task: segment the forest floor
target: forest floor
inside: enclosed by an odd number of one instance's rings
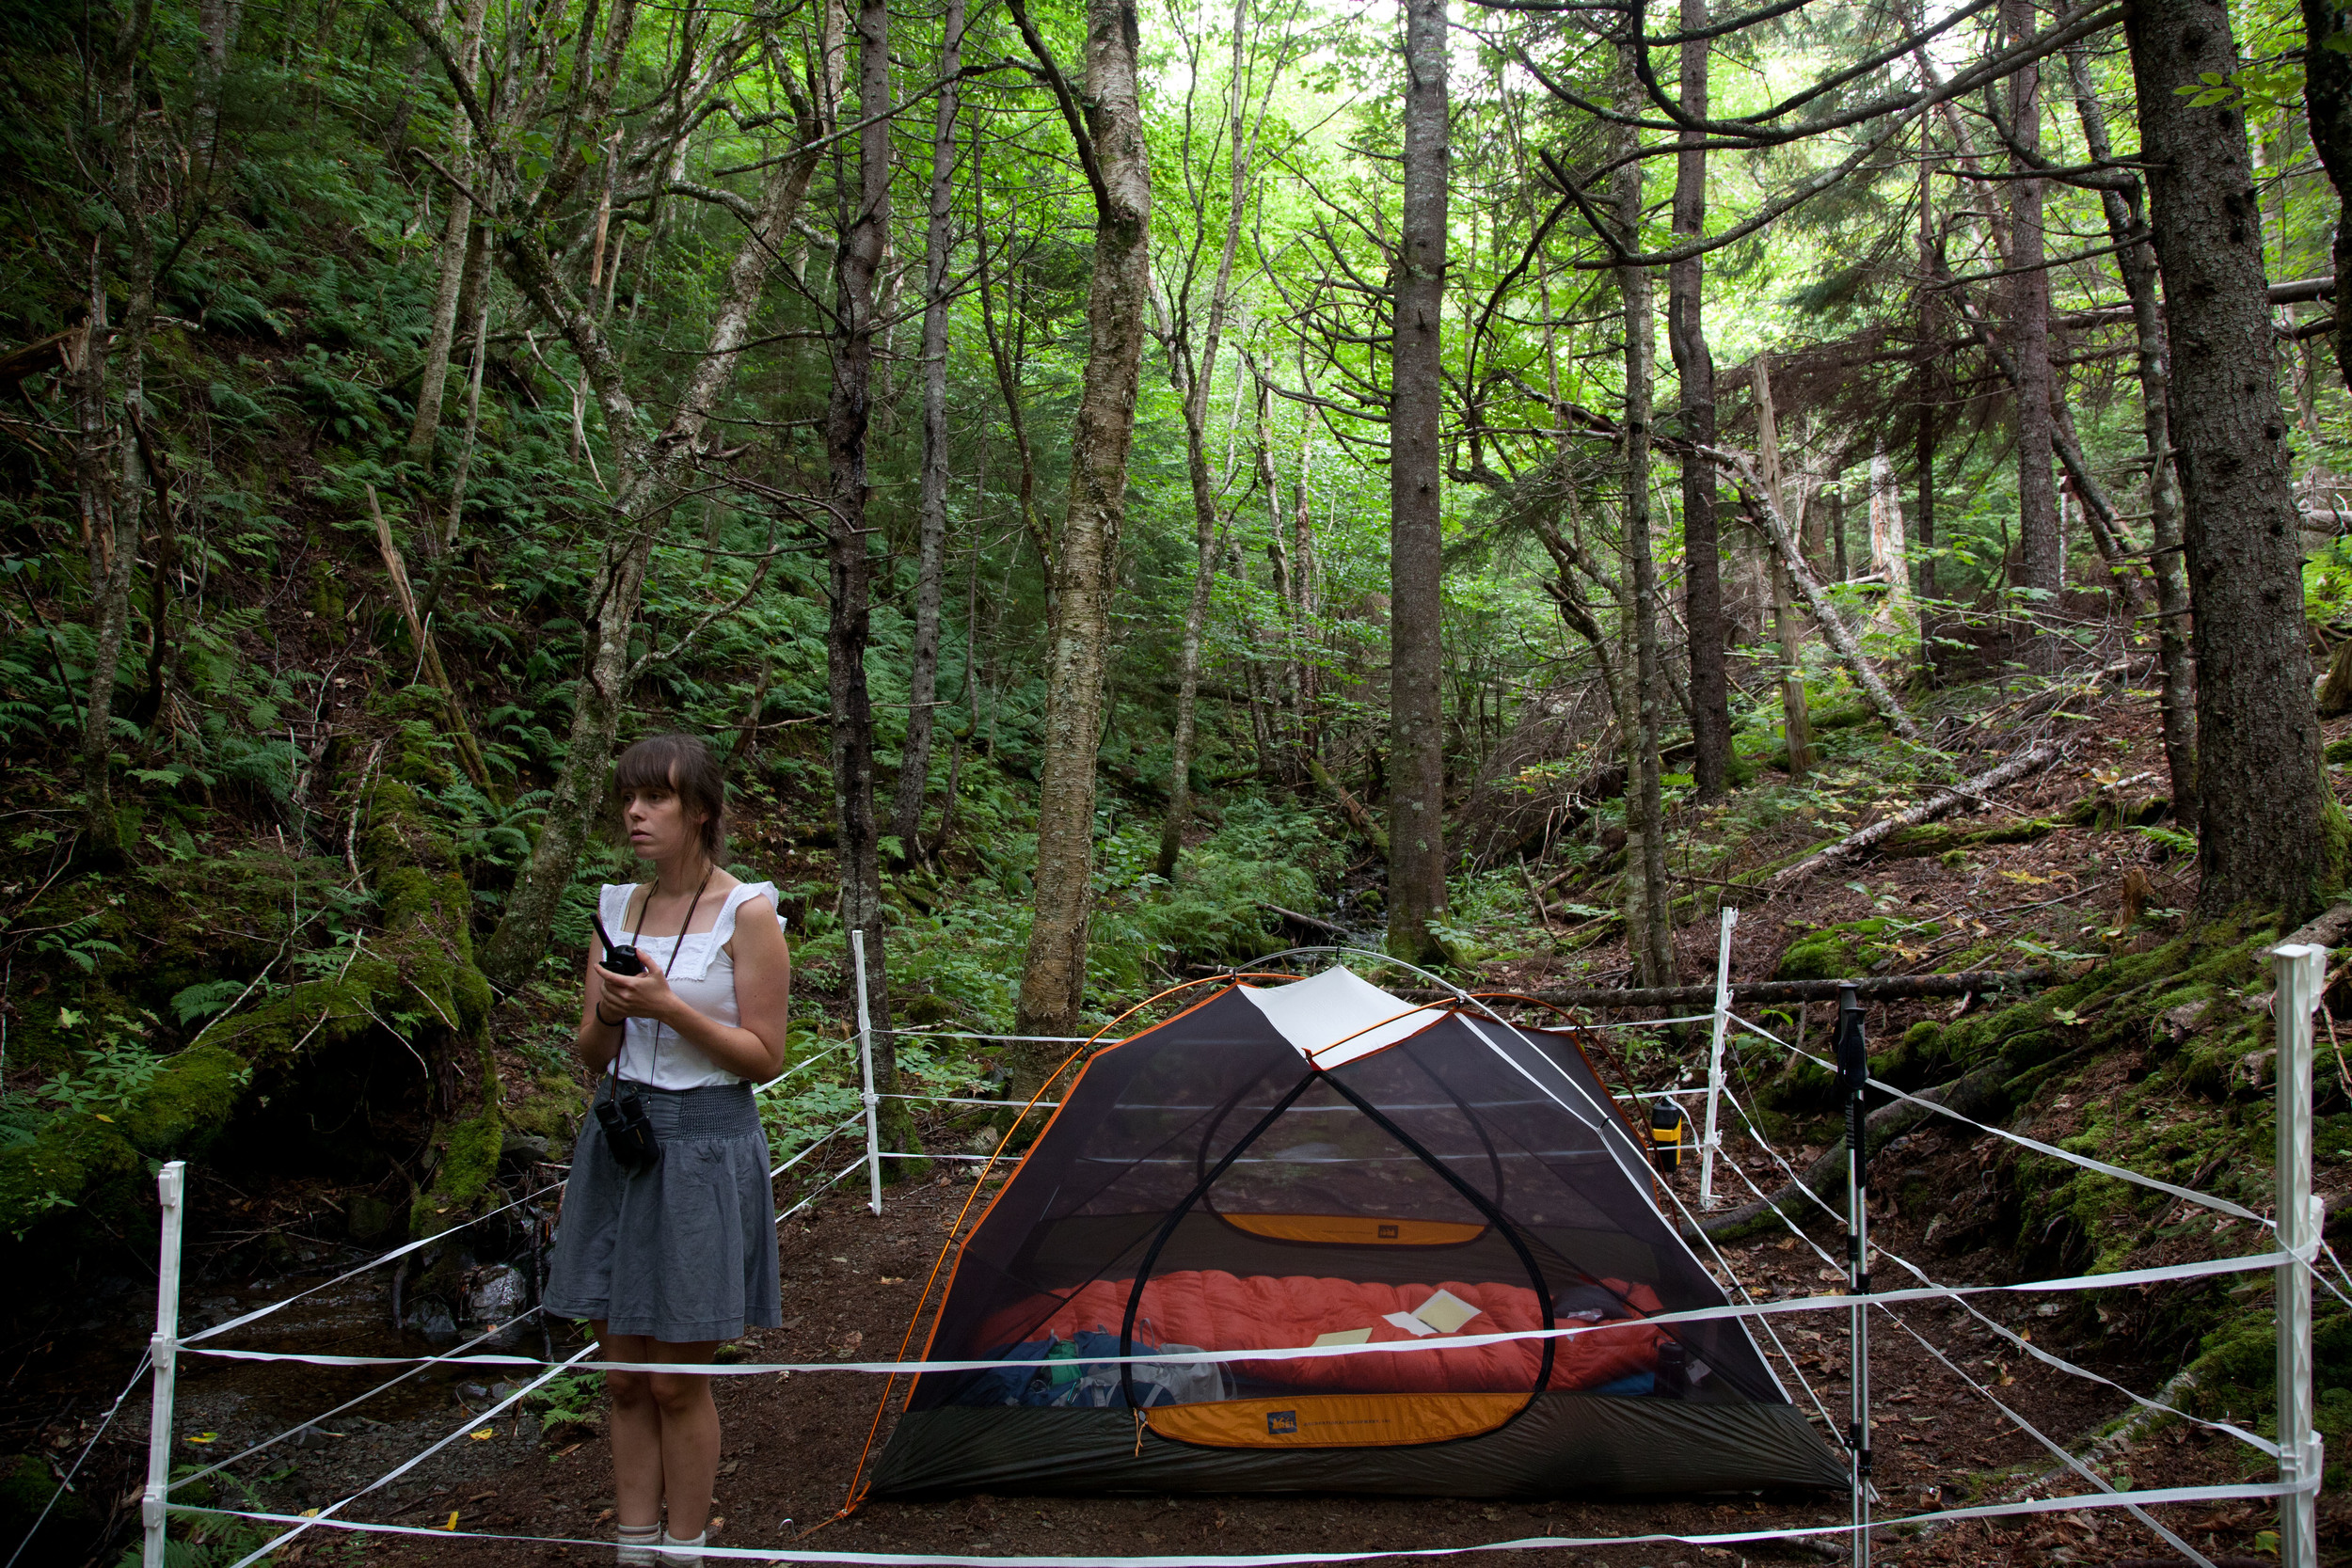
[[[801,1372],[722,1378],[717,1385],[724,1435],[713,1545],[874,1553],[1177,1559],[1188,1554],[1421,1552],[1530,1538],[1710,1533],[1835,1526],[1847,1516],[1843,1496],[1609,1501],[1334,1497],[976,1496],[927,1501],[874,1501],[803,1540],[847,1499],[871,1431],[875,1456],[888,1440],[897,1407],[871,1375]],[[533,1417],[474,1425],[486,1389],[443,1382],[384,1412],[388,1424],[322,1423],[337,1432],[259,1467],[250,1506],[290,1514],[340,1498],[450,1433],[476,1431],[344,1513],[354,1519],[514,1537],[491,1541],[318,1534],[278,1560],[408,1565],[597,1560],[612,1527],[613,1497],[601,1425],[545,1441]],[[782,1227],[787,1324],[745,1337],[745,1360],[886,1359],[910,1332],[910,1313],[971,1183],[946,1177],[889,1192],[879,1218],[857,1196],[832,1196]],[[1882,1513],[1902,1513],[2084,1489],[2040,1447],[1899,1329],[1881,1319],[1871,1350]],[[2164,1552],[2149,1532],[2115,1510],[2093,1510],[1953,1527],[1916,1542],[1881,1535],[1877,1553],[1889,1563],[2102,1562]],[[2041,1430],[2072,1443],[2128,1408],[2120,1393],[2031,1366],[1960,1310],[1905,1306],[1896,1315]],[[230,1362],[199,1371],[183,1385],[179,1425],[216,1453],[278,1432],[326,1403],[319,1383]],[[1477,1560],[1557,1567],[1819,1560],[1845,1541],[1820,1534],[1816,1550],[1768,1542],[1712,1548],[1663,1543],[1480,1553]],[[2233,1441],[2178,1425],[2119,1454],[2109,1475],[2138,1488],[2258,1480]],[[2068,1342],[2030,1296],[1979,1300],[1987,1315],[2122,1385],[2153,1393],[2171,1370],[2125,1341]],[[1836,1291],[1843,1277],[1790,1235],[1724,1249],[1738,1276],[1759,1299]],[[1845,1315],[1776,1320],[1814,1396],[1843,1419]],[[2253,1552],[2267,1513],[2239,1505],[2161,1508],[2166,1524],[2212,1552]],[[1903,1150],[1903,1163],[1956,1194],[1982,1185],[1983,1148],[1930,1135]],[[1886,1209],[1877,1233],[1887,1251],[1918,1256],[1926,1217]],[[1989,1248],[1939,1263],[1947,1283],[2006,1278],[2004,1257]],[[2330,1549],[2352,1546],[2352,1509],[2329,1498],[2324,1513]],[[1801,1403],[1811,1404],[1777,1354],[1771,1358]]]
[[[836,1521],[866,1448],[887,1442],[896,1402],[877,1415],[878,1380],[849,1372],[729,1376],[717,1385],[725,1434],[714,1545],[1066,1558],[1443,1550],[1536,1537],[1609,1537],[1831,1527],[1847,1517],[1843,1496],[1649,1501],[1492,1501],[1387,1497],[977,1497],[870,1503]],[[601,1425],[541,1427],[542,1410],[474,1424],[505,1385],[435,1373],[238,1466],[223,1502],[294,1513],[342,1498],[453,1432],[467,1434],[344,1512],[349,1518],[514,1537],[498,1541],[316,1533],[279,1562],[393,1563],[597,1561],[613,1504]],[[2026,842],[1974,844],[1962,857],[1867,858],[1743,909],[1734,945],[1734,979],[1769,978],[1795,939],[1841,923],[1885,916],[1935,928],[1913,949],[1895,943],[1878,967],[1923,973],[1981,949],[1971,967],[2023,968],[2044,950],[2064,964],[2163,942],[2192,895],[2190,864],[2130,828],[2062,827]],[[742,1360],[866,1359],[893,1355],[970,1187],[967,1166],[888,1190],[881,1217],[841,1188],[782,1226],[786,1327],[746,1337]],[[2044,1449],[1894,1323],[1881,1319],[1872,1350],[1883,1514],[2085,1490]],[[2002,1149],[1991,1142],[1923,1129],[1887,1149],[1878,1169],[1875,1238],[1947,1284],[2003,1284],[2047,1272],[2000,1225]],[[291,1176],[250,1191],[199,1184],[197,1232],[222,1266],[190,1288],[189,1323],[207,1323],[315,1283],[365,1255],[339,1234],[331,1194]],[[22,1330],[0,1397],[0,1418],[63,1457],[79,1449],[129,1369],[125,1347],[142,1341],[147,1281],[123,1278]],[[314,1418],[374,1383],[373,1371],[187,1359],[175,1417],[183,1459],[203,1463]],[[2121,690],[2042,727],[2065,754],[1958,824],[1969,828],[2055,816],[2105,784],[2161,770],[2153,700]],[[1903,1323],[2070,1451],[2129,1407],[2122,1394],[2026,1361],[1963,1310],[1932,1306],[1896,1308]],[[1882,1561],[1955,1563],[2169,1560],[2153,1535],[2118,1510],[2087,1510],[1879,1537]],[[2105,1329],[2092,1314],[2024,1294],[1976,1298],[1987,1316],[2114,1382],[2152,1397],[2181,1364],[2180,1347]],[[379,1275],[326,1291],[236,1341],[252,1348],[416,1354],[390,1324]],[[2105,1461],[2110,1478],[2140,1488],[2268,1479],[2236,1443],[2181,1423],[2157,1427]],[[1482,1552],[1480,1560],[1668,1567],[1843,1556],[1840,1537],[1721,1547],[1662,1543]],[[1835,1227],[1724,1247],[1730,1274],[1759,1299],[1838,1290]],[[1844,1419],[1846,1320],[1776,1319],[1795,1362],[1770,1356],[1800,1405]],[[2019,1124],[2054,1142],[2138,1066],[2111,1053],[2047,1084]],[[1801,808],[1747,830],[1718,881],[1860,824],[1859,810]],[[2169,1507],[2158,1516],[2209,1553],[2263,1553],[2272,1510],[2236,1504]],[[1623,967],[1621,943],[1488,962],[1481,983],[1529,989],[1603,978]],[[143,1388],[127,1401],[95,1463],[90,1496],[121,1495],[140,1461],[147,1410]],[[1692,1082],[1705,1035],[1634,1046],[1624,1029],[1628,1067],[1645,1087]],[[1719,1189],[1736,1203],[1784,1174],[1734,1127]],[[1945,1000],[1873,1005],[1867,1022],[1874,1041],[1986,1003]],[[238,1240],[268,1231],[295,1239],[278,1267],[230,1279]],[[1801,1117],[1765,1119],[1798,1169],[1835,1130]],[[1712,973],[1716,922],[1697,918],[1677,934],[1685,974]],[[2331,1493],[2321,1502],[2329,1559],[2352,1560],[2352,1505]],[[2322,1166],[2323,1195],[2352,1201],[2352,1164]],[[1776,1016],[1826,1044],[1828,1006]],[[2242,1249],[2215,1226],[2196,1256]],[[2120,889],[2137,872],[2144,892],[2136,922]],[[1760,1077],[1781,1065],[1749,1053],[1740,1066]],[[1674,1179],[1695,1203],[1694,1171]]]

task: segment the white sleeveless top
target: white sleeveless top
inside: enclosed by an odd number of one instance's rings
[[[598,913],[616,942],[635,942],[640,953],[661,968],[671,989],[692,1009],[731,1028],[742,1022],[736,992],[734,960],[723,945],[734,936],[739,910],[760,895],[779,905],[778,891],[771,882],[743,883],[729,892],[711,930],[686,935],[681,942],[675,931],[642,933],[628,923],[628,904],[640,884],[605,884],[599,894]],[[744,1082],[714,1062],[674,1030],[644,1019],[629,1018],[615,1066],[628,1082],[674,1091]]]

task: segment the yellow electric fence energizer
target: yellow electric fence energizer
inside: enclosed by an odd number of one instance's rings
[[[1689,1121],[1680,1107],[1670,1100],[1661,1100],[1653,1103],[1651,1114],[1651,1133],[1655,1162],[1661,1170],[1670,1172],[1677,1169],[1683,1158],[1686,1142],[1685,1131]]]

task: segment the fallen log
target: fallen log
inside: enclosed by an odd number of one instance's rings
[[[1923,744],[1926,737],[1869,662],[1854,632],[1804,560],[1792,530],[1771,499],[1771,490],[1746,457],[1737,452],[1692,444],[1689,449],[1710,461],[1732,482],[1805,598],[1815,619],[1869,704],[1888,728],[1904,739]]]
[[[1851,860],[1866,849],[1905,829],[1919,826],[1966,804],[1979,803],[1985,793],[2016,782],[2051,765],[2058,755],[2058,748],[2047,743],[2039,743],[1975,778],[1861,830],[1783,871],[1772,880],[1769,896],[1775,895],[1817,872]]]
[[[1344,943],[1352,935],[1343,927],[1330,922],[1268,902],[1260,899],[1259,907],[1296,925],[1338,938]]]
[[[2037,990],[2069,978],[2054,968],[2013,971],[1972,971],[1945,974],[1865,976],[1854,980],[1859,999],[1865,1002],[1959,996]],[[1557,1006],[1602,1006],[1621,1008],[1669,1007],[1711,1005],[1715,994],[1713,986],[1692,986],[1631,989],[1583,987],[1518,992],[1534,1001]],[[1732,1003],[1760,1006],[1836,1000],[1842,981],[1836,980],[1736,982],[1730,987]],[[1399,990],[1394,994],[1413,1002],[1450,1001],[1452,992],[1422,989]]]
[[[1716,1241],[1741,1240],[1790,1222],[1802,1230],[1825,1215],[1802,1192],[1807,1190],[1833,1211],[1844,1194],[1847,1176],[1846,1142],[1842,1136],[1793,1180],[1764,1197],[1723,1213],[1701,1217],[1696,1230]],[[1943,1106],[1975,1120],[1997,1106],[2006,1069],[1996,1065],[1918,1093],[1917,1100]],[[1870,1113],[1864,1125],[1865,1153],[1873,1155],[1931,1117],[1926,1105],[1898,1100]],[[1695,1233],[1687,1219],[1681,1227],[1687,1235]]]
[[[2352,936],[2352,903],[2339,903],[2282,939],[2279,945],[2312,944],[2332,949],[2344,943],[2348,936]]]

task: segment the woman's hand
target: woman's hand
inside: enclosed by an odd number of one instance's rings
[[[684,1005],[668,984],[659,963],[648,955],[640,954],[644,972],[629,976],[596,965],[596,974],[600,986],[599,1005],[605,1018],[636,1018],[674,1024]]]

